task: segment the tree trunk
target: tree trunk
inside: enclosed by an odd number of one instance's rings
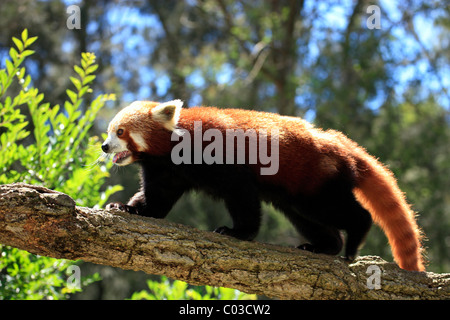
[[[235,288],[248,293],[254,293],[281,299],[450,299],[450,274],[442,274],[411,272],[400,269],[394,264],[373,256],[360,257],[351,264],[339,257],[314,254],[296,249],[239,240],[167,221],[133,215],[123,212],[77,207],[73,199],[66,195],[43,187],[22,184],[0,185],[0,243],[18,248],[40,255],[73,260],[82,260],[127,269],[140,270],[150,274],[164,275],[196,285],[209,285]]]

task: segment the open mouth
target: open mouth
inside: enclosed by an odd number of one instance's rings
[[[115,154],[112,160],[112,162],[116,164],[120,164],[122,162],[127,158],[131,156],[133,154],[129,151],[124,151]]]

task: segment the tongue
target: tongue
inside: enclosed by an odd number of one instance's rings
[[[128,151],[124,151],[122,152],[116,153],[113,158],[112,161],[114,163],[115,163],[128,156],[131,153]]]

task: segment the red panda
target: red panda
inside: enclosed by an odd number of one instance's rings
[[[217,198],[223,199],[233,222],[233,227],[218,227],[215,232],[245,240],[251,240],[258,234],[261,218],[261,201],[270,202],[285,214],[298,231],[309,241],[299,246],[300,249],[332,255],[338,254],[344,246],[342,231],[346,231],[345,256],[350,260],[354,259],[373,222],[381,226],[388,238],[395,260],[403,270],[425,271],[421,245],[421,234],[414,215],[392,173],[364,149],[340,132],[333,130],[322,130],[300,118],[283,116],[273,113],[236,109],[220,109],[212,107],[182,108],[183,102],[178,99],[164,103],[145,101],[136,101],[119,112],[108,125],[108,136],[102,146],[103,152],[115,154],[112,160],[116,165],[123,166],[135,162],[141,165],[142,177],[141,188],[127,204],[111,203],[106,209],[114,208],[149,217],[164,218],[184,192],[191,190],[201,190]],[[264,174],[262,170],[267,168],[268,153],[276,156],[273,173]],[[229,136],[238,132],[242,133],[241,146],[229,142]],[[256,151],[260,157],[252,157]],[[267,152],[261,152],[265,147]]]

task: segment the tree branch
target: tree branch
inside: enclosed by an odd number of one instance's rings
[[[23,249],[35,254],[73,260],[82,260],[126,269],[141,270],[150,274],[161,274],[196,285],[209,285],[235,288],[245,292],[259,294],[282,299],[450,299],[450,274],[419,273],[402,270],[392,263],[387,263],[380,258],[371,256],[361,257],[351,264],[338,257],[314,254],[296,249],[239,240],[162,220],[137,216],[122,212],[88,208],[76,206],[72,198],[64,194],[42,187],[23,184],[0,185],[0,243]],[[371,264],[380,270],[380,289],[368,289],[368,268]]]

